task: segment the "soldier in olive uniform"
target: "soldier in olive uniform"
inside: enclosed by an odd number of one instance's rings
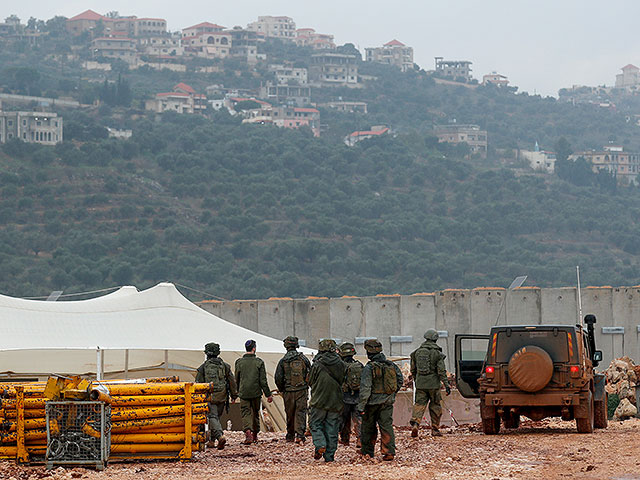
[[[310,375],[311,396],[310,405],[309,422],[315,449],[314,458],[319,460],[322,456],[326,462],[333,462],[338,442],[338,434],[343,406],[343,396],[342,385],[344,377],[345,366],[336,352],[336,342],[331,339],[325,339],[319,342],[318,354],[315,356]]]
[[[392,362],[388,360],[382,352],[382,345],[378,340],[370,339],[365,341],[365,348],[369,361],[362,370],[358,410],[362,415],[361,449],[360,453],[373,457],[377,435],[377,426],[380,430],[381,444],[381,452],[385,461],[393,460],[395,456],[395,437],[393,427],[393,405],[395,401],[396,394],[403,385],[403,376],[399,368]]]
[[[243,427],[245,434],[244,444],[249,444],[257,441],[260,428],[259,414],[260,410],[262,393],[266,396],[269,403],[273,401],[270,389],[267,382],[265,365],[262,359],[256,357],[256,342],[253,340],[248,340],[245,344],[246,354],[235,361],[235,375],[238,388],[238,395],[240,398],[240,404]]]
[[[361,375],[364,365],[359,361],[353,358],[357,351],[352,343],[346,342],[339,346],[339,353],[346,367],[343,385],[343,396],[344,406],[342,414],[340,433],[340,442],[344,445],[349,445],[352,426],[356,436],[356,444],[357,448],[361,448],[361,416],[357,409],[359,398]]]
[[[283,340],[287,352],[278,364],[275,373],[275,382],[278,389],[282,394],[285,408],[287,427],[286,441],[300,444],[305,442],[305,433],[307,412],[308,392],[309,386],[308,382],[311,364],[305,355],[297,351],[299,345],[298,338],[294,336],[289,336]]]
[[[209,402],[208,421],[209,430],[208,435],[207,447],[213,448],[217,439],[218,444],[217,447],[220,451],[225,447],[226,441],[220,420],[226,404],[228,410],[228,400],[230,396],[233,403],[237,397],[236,382],[230,366],[219,357],[220,351],[220,346],[216,343],[209,343],[205,345],[206,361],[197,369],[196,382],[201,383],[213,383],[213,389]]]
[[[447,377],[444,361],[446,356],[442,353],[442,349],[436,343],[439,337],[437,331],[430,329],[424,335],[425,340],[418,349],[411,353],[411,374],[415,383],[415,398],[411,422],[412,429],[411,436],[417,437],[420,423],[428,403],[431,420],[432,436],[443,436],[439,430],[442,411],[442,397],[440,392],[441,382],[445,387],[447,396],[451,391]]]

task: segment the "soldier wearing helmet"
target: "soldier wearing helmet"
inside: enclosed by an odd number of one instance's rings
[[[359,398],[360,383],[362,370],[365,366],[359,361],[353,358],[356,353],[354,345],[348,342],[340,344],[339,350],[339,354],[345,364],[345,378],[342,386],[344,406],[342,413],[340,432],[340,443],[344,445],[349,445],[352,429],[356,436],[356,444],[357,448],[361,448],[361,416],[357,409]]]
[[[207,357],[206,361],[197,369],[196,382],[201,383],[211,383],[213,388],[210,399],[207,417],[209,430],[207,435],[208,439],[206,447],[213,448],[217,439],[217,448],[220,450],[224,448],[226,441],[220,419],[226,406],[228,412],[229,396],[234,403],[237,397],[236,383],[230,365],[219,358],[220,350],[219,344],[211,342],[205,345],[204,351]]]
[[[441,436],[439,429],[442,410],[441,382],[444,386],[448,396],[451,390],[448,382],[444,360],[446,356],[442,353],[442,349],[436,343],[439,337],[437,330],[430,329],[424,335],[425,340],[418,349],[411,353],[411,374],[415,384],[415,398],[411,421],[412,430],[411,437],[417,437],[421,420],[428,404],[431,421],[431,430],[432,436]]]
[[[282,341],[287,352],[277,365],[274,377],[276,385],[284,400],[287,427],[286,442],[305,443],[305,433],[307,413],[308,392],[309,386],[308,381],[311,368],[311,363],[303,353],[297,351],[299,344],[298,338],[294,336],[288,336]]]

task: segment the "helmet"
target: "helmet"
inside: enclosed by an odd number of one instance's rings
[[[365,349],[368,354],[371,354],[378,353],[382,352],[382,344],[376,339],[370,339],[365,341],[364,346]]]
[[[437,331],[433,329],[430,329],[425,332],[424,337],[426,340],[437,341],[439,337],[439,335]]]
[[[204,351],[207,355],[216,356],[220,354],[220,345],[216,343],[211,342],[211,343],[206,343]]]
[[[353,344],[348,342],[344,342],[346,343],[342,343],[339,347],[339,353],[341,357],[345,357],[352,356],[356,354],[356,352],[355,348]]]
[[[335,352],[336,348],[336,342],[332,339],[324,339],[319,342],[318,352]]]
[[[295,349],[299,347],[299,342],[298,337],[292,336],[287,336],[283,341],[284,347],[287,349]]]

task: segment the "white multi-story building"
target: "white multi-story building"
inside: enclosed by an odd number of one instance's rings
[[[413,68],[413,48],[407,46],[401,42],[395,39],[379,47],[375,47],[366,48],[366,61],[371,62],[387,64],[395,66],[399,68],[404,72]]]
[[[269,70],[274,73],[277,85],[306,85],[308,82],[308,72],[306,68],[298,67],[294,67],[283,65],[278,65],[274,64],[269,66]]]
[[[278,38],[288,40],[295,40],[296,36],[296,25],[294,21],[291,17],[283,16],[259,16],[257,21],[248,24],[247,29],[263,35],[264,37],[271,38]]]
[[[54,145],[63,141],[63,121],[62,117],[58,117],[56,113],[46,112],[32,112],[0,111],[0,143],[5,143],[9,140],[16,138],[28,143],[37,143],[47,145]]]
[[[358,60],[355,55],[335,53],[320,53],[312,55],[311,64],[309,72],[310,79],[313,83],[325,86],[333,85],[340,86],[357,86],[358,82]]]

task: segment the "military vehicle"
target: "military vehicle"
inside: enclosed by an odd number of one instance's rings
[[[604,375],[595,373],[594,369],[602,359],[602,352],[595,349],[594,325],[597,319],[592,315],[585,315],[586,330],[582,325],[524,325],[494,326],[488,335],[455,335],[456,382],[460,393],[467,398],[479,398],[483,432],[487,434],[496,434],[500,431],[501,421],[505,428],[518,428],[521,415],[537,421],[547,417],[560,417],[564,420],[576,420],[578,433],[590,433],[596,428],[607,428],[607,399]]]

